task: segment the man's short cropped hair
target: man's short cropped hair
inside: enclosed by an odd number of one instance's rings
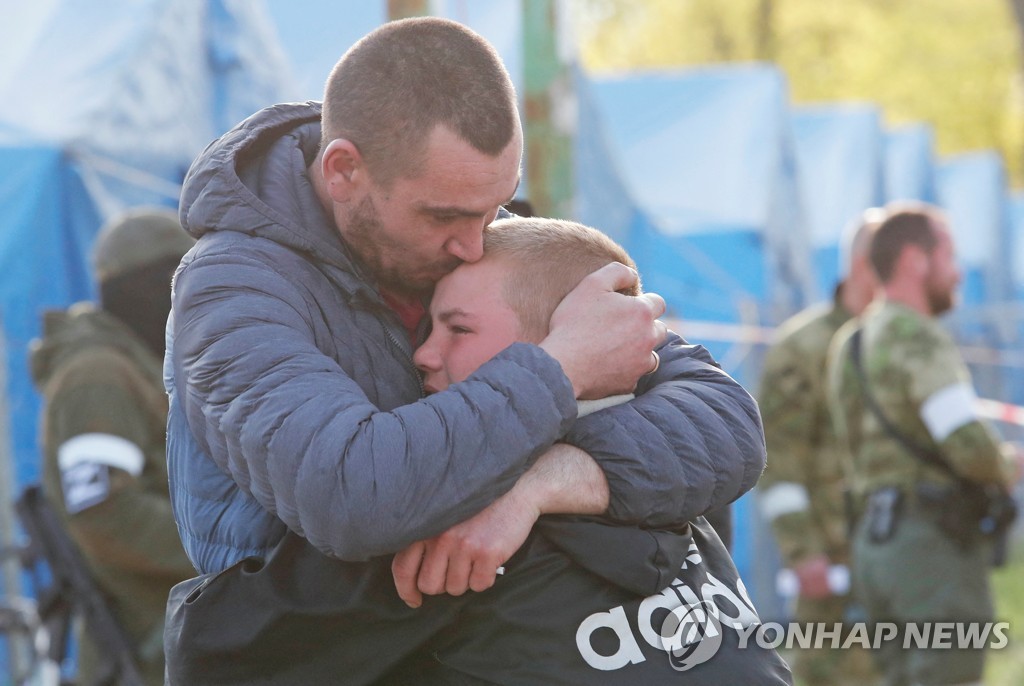
[[[507,147],[519,126],[516,96],[512,81],[497,52],[486,40],[458,22],[432,17],[399,20],[384,24],[353,45],[336,64],[327,80],[322,111],[322,148],[336,138],[348,139],[358,148],[374,180],[387,188],[398,177],[414,177],[423,166],[428,136],[438,124],[448,128],[478,151],[495,157]]]
[[[612,262],[620,262],[635,269],[635,263],[624,249],[599,230],[571,221],[535,217],[531,218],[514,217],[495,221],[484,232],[484,258],[499,260],[511,266],[503,291],[506,302],[519,319],[522,334],[529,339],[539,341],[547,335],[551,316],[561,300],[589,274]],[[639,284],[622,292],[628,295],[639,295],[641,291]]]
[[[938,242],[936,231],[938,227],[946,226],[944,215],[939,208],[923,203],[903,203],[886,206],[888,215],[875,231],[871,241],[869,257],[872,266],[881,281],[886,284],[892,279],[900,254],[906,245],[915,245],[930,254]]]

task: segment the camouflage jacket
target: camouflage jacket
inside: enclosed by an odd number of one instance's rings
[[[938,322],[894,301],[875,302],[862,316],[861,359],[867,385],[888,421],[915,444],[937,451],[962,477],[982,483],[1009,483],[1011,470],[992,425],[978,417],[970,374],[952,338]],[[884,486],[909,487],[920,482],[951,483],[951,477],[938,468],[924,464],[885,431],[873,412],[865,404],[863,391],[850,355],[850,338],[858,324],[852,321],[839,331],[830,350],[828,375],[829,401],[839,437],[848,445],[855,493],[863,495]]]
[[[160,360],[124,324],[111,315],[82,302],[66,312],[48,312],[44,320],[44,337],[32,344],[32,374],[44,400],[41,422],[44,488],[91,567],[98,584],[106,592],[119,619],[139,649],[140,665],[148,683],[162,683],[162,627],[169,588],[196,574],[182,547],[170,508],[165,452],[167,401],[162,384]]]
[[[845,563],[847,558],[846,522],[843,504],[843,476],[839,449],[827,410],[824,377],[828,346],[835,333],[851,315],[836,302],[829,306],[815,306],[800,313],[780,325],[777,341],[766,353],[758,398],[763,419],[768,455],[768,465],[758,487],[758,501],[762,513],[772,526],[785,564],[791,567],[811,555],[826,554],[834,563]]]

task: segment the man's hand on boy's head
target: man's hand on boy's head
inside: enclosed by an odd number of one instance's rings
[[[552,314],[549,333],[540,346],[559,362],[573,386],[577,398],[590,399],[632,392],[639,378],[652,371],[654,364],[653,350],[664,340],[667,332],[665,324],[658,319],[665,311],[665,302],[658,294],[648,293],[634,297],[622,295],[616,292],[636,283],[638,276],[635,271],[620,263],[611,263],[589,275],[571,292],[567,295]]]

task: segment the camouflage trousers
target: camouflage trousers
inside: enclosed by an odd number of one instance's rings
[[[989,582],[989,564],[992,554],[991,544],[982,541],[965,550],[943,534],[932,517],[909,502],[887,541],[872,540],[867,520],[860,522],[853,541],[855,595],[872,622],[890,622],[903,626],[912,623],[945,622],[991,622],[994,614]],[[900,642],[889,642],[873,652],[883,675],[884,686],[961,684],[981,681],[984,665],[985,648],[904,647]]]

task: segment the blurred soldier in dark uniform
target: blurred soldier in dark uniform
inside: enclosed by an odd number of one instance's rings
[[[41,420],[44,488],[88,562],[99,586],[105,591],[120,622],[135,645],[137,662],[147,684],[163,684],[162,632],[169,588],[196,573],[182,548],[170,507],[165,452],[167,401],[162,382],[165,324],[170,307],[170,282],[175,267],[193,243],[172,212],[157,209],[133,211],[115,219],[99,233],[92,262],[100,291],[100,306],[82,302],[66,310],[45,313],[43,338],[32,343],[32,374],[45,400]],[[91,683],[102,657],[82,635],[78,683]]]
[[[775,344],[766,353],[759,395],[768,452],[768,465],[758,487],[759,508],[773,529],[786,570],[780,575],[796,598],[794,619],[799,622],[842,622],[849,612],[849,545],[843,495],[844,485],[841,454],[827,408],[825,369],[828,346],[837,330],[850,318],[860,314],[872,299],[877,282],[868,260],[871,233],[885,216],[882,209],[872,208],[857,219],[844,235],[841,271],[844,275],[830,304],[812,306],[781,324]],[[794,655],[794,671],[807,685],[844,684],[864,686],[871,671],[871,658],[856,650],[825,649],[805,649]]]
[[[970,374],[952,338],[935,319],[952,307],[960,275],[954,259],[954,247],[945,216],[934,207],[917,205],[892,209],[872,237],[870,257],[885,293],[864,312],[860,322],[851,322],[838,331],[829,354],[827,381],[833,419],[852,460],[852,480],[859,517],[853,540],[854,590],[872,622],[891,622],[898,627],[935,622],[991,622],[994,614],[988,578],[992,552],[991,537],[982,532],[991,505],[1002,503],[1018,470],[1015,451],[1000,443],[992,426],[978,416]],[[985,647],[961,647],[955,637],[952,649],[887,640],[875,654],[884,670],[884,684],[981,684]],[[985,488],[992,497],[976,498]],[[966,627],[953,629],[954,637]]]

